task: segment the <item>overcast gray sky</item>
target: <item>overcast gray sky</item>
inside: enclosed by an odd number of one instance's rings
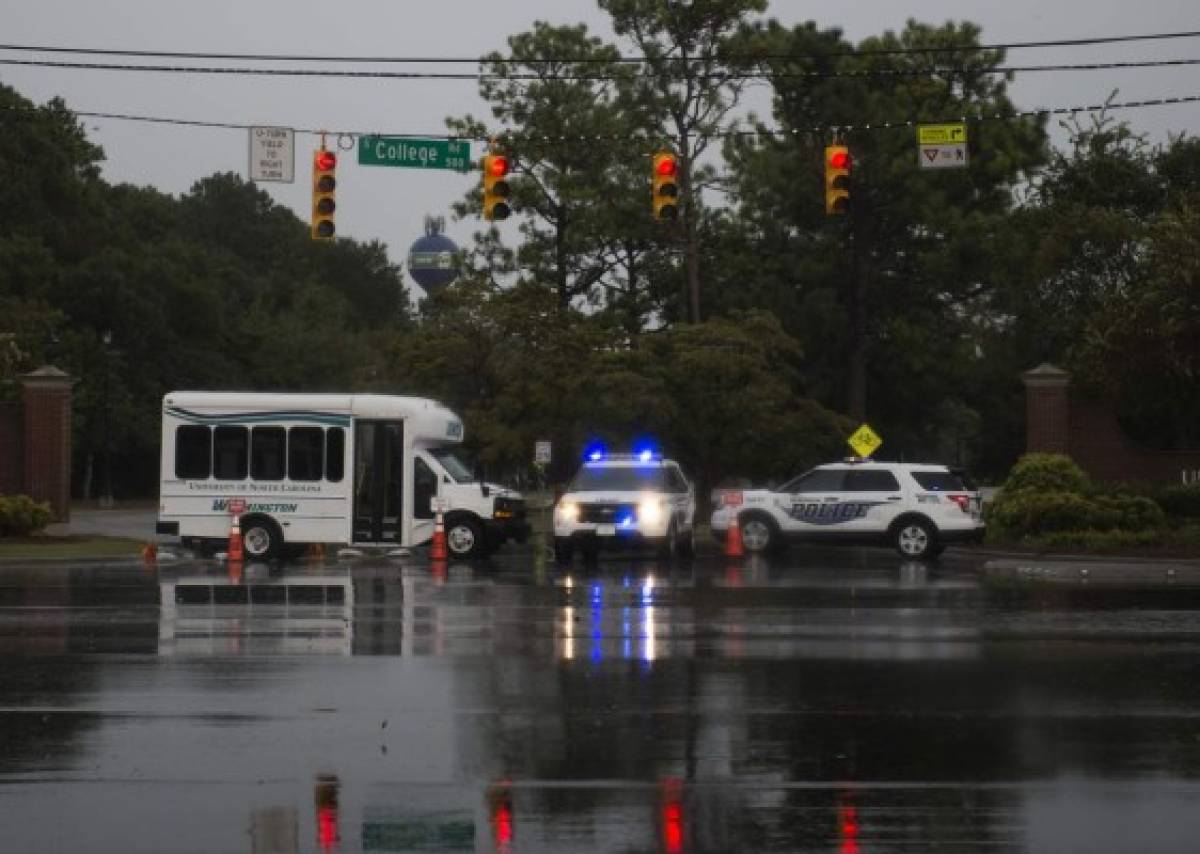
[[[410,0],[206,0],[186,3],[175,0],[0,0],[4,44],[171,51],[364,56],[474,56],[505,47],[504,38],[542,20],[557,24],[587,23],[598,34],[612,39],[607,19],[592,0],[559,0],[414,2]],[[446,115],[487,115],[473,81],[329,79],[196,75],[0,66],[0,80],[39,104],[60,95],[73,110],[244,124],[388,133],[444,134]],[[988,43],[1200,30],[1200,3],[1195,0],[934,0],[906,4],[890,0],[857,0],[843,5],[773,0],[768,14],[789,25],[814,18],[821,27],[840,26],[852,41],[902,26],[908,17],[936,24],[952,19],[976,21]],[[222,170],[247,174],[248,132],[88,118],[89,136],[106,150],[105,178],[154,187],[171,194],[185,193],[196,180]],[[443,214],[478,178],[449,172],[357,166],[355,152],[346,154],[339,169],[337,226],[341,235],[387,242],[392,259],[402,263],[412,242],[422,234],[425,214]],[[1021,109],[1095,104],[1119,87],[1119,101],[1200,94],[1200,65],[1164,69],[1021,74],[1009,90]],[[1013,63],[1200,58],[1200,38],[1111,46],[1010,52]],[[1200,103],[1135,110],[1118,114],[1158,141],[1170,132],[1196,133],[1200,126]],[[305,220],[310,216],[309,168],[315,137],[297,135],[296,183],[260,185]],[[463,245],[479,223],[450,221],[447,233]],[[34,58],[29,54],[0,50],[0,58]],[[48,59],[88,59],[55,55]]]

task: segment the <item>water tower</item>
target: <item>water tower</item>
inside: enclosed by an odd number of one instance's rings
[[[425,235],[414,242],[410,249],[408,257],[408,270],[412,277],[427,294],[432,296],[452,283],[458,277],[460,265],[460,254],[457,245],[442,233],[446,225],[444,217],[425,216]]]

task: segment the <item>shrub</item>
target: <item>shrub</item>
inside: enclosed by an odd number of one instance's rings
[[[0,536],[26,536],[40,530],[53,521],[53,514],[49,504],[37,502],[25,495],[15,495],[11,496],[0,496]]]
[[[1002,487],[1003,491],[1010,493],[1026,490],[1050,493],[1065,493],[1082,494],[1086,492],[1089,486],[1087,476],[1069,457],[1060,454],[1032,453],[1024,456],[1016,463]]]
[[[1128,531],[1155,530],[1161,528],[1166,524],[1166,515],[1161,507],[1152,499],[1142,496],[1101,496],[1094,497],[1093,502],[1103,511],[1115,514],[1115,523],[1110,528]]]
[[[1165,541],[1162,531],[1131,531],[1117,530],[1100,532],[1096,531],[1075,531],[1057,532],[1038,538],[1037,545],[1049,549],[1069,549],[1090,552],[1109,552],[1125,549],[1155,549],[1170,545],[1170,541]]]
[[[1154,497],[1168,516],[1174,519],[1200,519],[1200,484],[1186,485],[1181,485],[1166,487],[1158,491]]]
[[[1006,490],[992,505],[988,520],[990,529],[997,535],[1019,538],[1056,531],[1087,530],[1096,520],[1095,505],[1083,496],[1067,492],[1040,492],[1029,490],[1010,492]]]
[[[1004,494],[992,505],[988,518],[990,530],[998,538],[1020,539],[1067,532],[1104,532],[1115,531],[1138,532],[1156,532],[1165,525],[1165,517],[1160,507],[1148,498],[1136,496],[1100,496],[1092,498],[1068,492],[1042,492],[1025,490]]]

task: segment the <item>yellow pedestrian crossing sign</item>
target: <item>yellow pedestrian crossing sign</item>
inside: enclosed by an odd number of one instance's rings
[[[865,422],[846,441],[859,457],[868,458],[882,445],[883,441]]]

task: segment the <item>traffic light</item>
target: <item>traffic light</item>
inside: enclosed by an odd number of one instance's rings
[[[676,155],[670,151],[660,150],[653,155],[652,177],[653,195],[653,214],[656,221],[670,221],[678,218],[678,187],[677,183],[678,165]]]
[[[511,207],[508,201],[511,193],[511,188],[507,177],[510,170],[509,158],[502,154],[491,153],[484,156],[482,161],[483,183],[483,212],[485,220],[494,221],[507,219],[511,213]]]
[[[851,157],[847,147],[841,144],[826,146],[825,151],[825,203],[826,213],[830,215],[846,213],[850,200],[850,185]]]
[[[323,149],[314,152],[313,159],[312,212],[311,229],[311,237],[315,240],[332,240],[335,235],[334,215],[336,208],[335,198],[337,153]]]

